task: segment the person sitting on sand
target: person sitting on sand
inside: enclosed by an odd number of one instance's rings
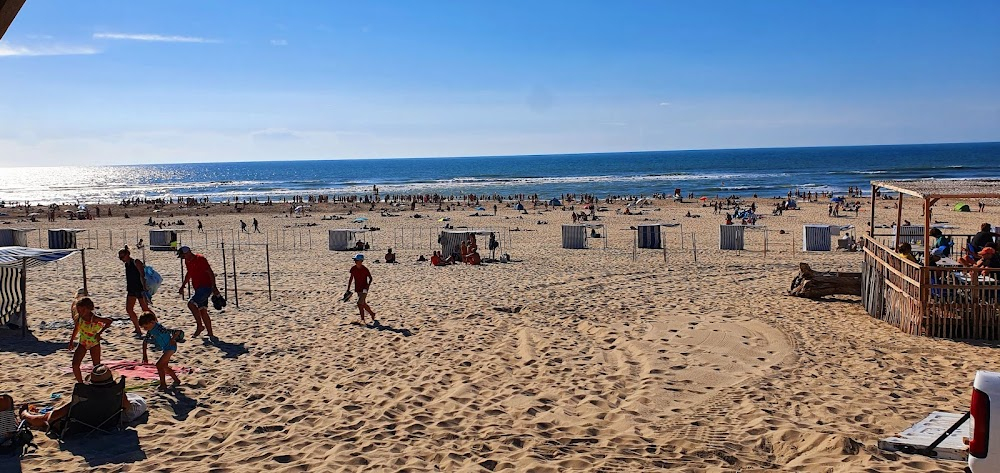
[[[47,413],[36,413],[30,412],[24,407],[20,413],[20,417],[31,429],[46,431],[59,432],[63,430],[65,419],[69,412],[72,403],[68,402],[63,405]],[[134,421],[147,411],[146,401],[136,393],[127,393],[122,400],[122,407],[124,411],[121,420],[124,425]],[[117,385],[113,371],[102,364],[96,364],[82,383],[101,388],[116,389]]]
[[[391,248],[388,248],[386,253],[384,257],[385,263],[396,263],[396,256],[393,252]]]

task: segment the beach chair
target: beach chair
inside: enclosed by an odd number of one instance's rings
[[[123,401],[125,397],[125,378],[123,375],[113,387],[103,386],[96,386],[79,382],[75,385],[69,410],[64,421],[56,436],[61,439],[82,433],[88,435],[96,431],[104,433],[109,433],[118,428],[120,424],[123,412]]]
[[[25,422],[18,423],[13,399],[9,394],[4,394],[0,396],[0,453],[11,453],[15,452],[21,455],[28,452],[30,448],[36,446],[32,443],[33,437]]]

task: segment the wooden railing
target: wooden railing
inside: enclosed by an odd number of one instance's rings
[[[869,314],[892,325],[909,334],[935,337],[996,340],[1000,338],[1000,269],[972,272],[966,268],[925,267],[903,258],[888,246],[862,234],[860,242],[863,251],[862,274],[862,303]]]

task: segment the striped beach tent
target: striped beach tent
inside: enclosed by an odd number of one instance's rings
[[[562,247],[569,249],[583,249],[587,248],[587,227],[582,224],[562,224]]]
[[[77,248],[77,233],[83,232],[87,230],[79,229],[66,228],[62,229],[48,229],[48,244],[50,249],[68,249]]]
[[[6,229],[0,229],[0,246],[17,246],[26,247],[28,246],[27,239],[27,233],[36,230],[32,229],[22,229],[8,228]]]
[[[661,226],[658,224],[641,224],[637,226],[637,248],[662,249],[661,236]]]
[[[744,238],[745,226],[741,225],[720,225],[720,250],[744,250]]]
[[[28,248],[16,246],[0,247],[0,322],[9,326],[13,325],[22,328],[22,334],[26,333],[26,317],[27,269],[63,259],[79,251],[75,249],[65,249],[59,250]],[[83,260],[84,287],[86,288],[86,275],[85,260]]]
[[[809,224],[803,226],[803,251],[831,251],[832,247],[831,243],[832,233],[830,225],[817,225]],[[839,234],[839,226],[838,231]]]
[[[894,228],[894,236],[899,235],[899,241],[914,244],[918,244],[925,241],[926,236],[925,227],[922,225],[904,225],[895,227]]]

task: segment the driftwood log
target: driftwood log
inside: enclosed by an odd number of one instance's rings
[[[815,299],[834,294],[861,295],[861,273],[849,272],[819,272],[812,270],[808,264],[800,263],[800,272],[793,280],[789,293],[790,295]]]

